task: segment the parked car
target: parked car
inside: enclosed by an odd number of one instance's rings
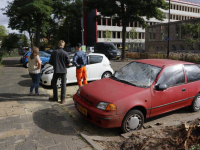
[[[90,46],[87,47],[87,52],[90,53],[94,53],[94,47]]]
[[[49,61],[51,55],[45,52],[41,51],[39,51],[39,55],[42,62],[42,67],[43,67],[45,63]],[[29,52],[25,54],[21,59],[22,63],[23,63],[24,67],[28,68],[29,63],[28,62],[28,57],[30,56],[31,52]]]
[[[49,54],[50,54],[54,51],[51,49],[49,49],[44,51]]]
[[[181,108],[189,106],[190,110],[195,112],[200,110],[200,68],[195,64],[182,61],[159,59],[145,59],[135,61],[128,64],[118,71],[112,76],[108,78],[96,81],[81,87],[73,97],[76,109],[87,119],[98,126],[105,128],[121,127],[123,132],[127,132],[140,129],[143,125],[145,119],[175,110]]]
[[[95,43],[94,48],[94,53],[101,53],[105,55],[108,59],[114,58],[119,59],[121,57],[121,53],[113,43],[101,42],[97,43]]]
[[[87,80],[89,81],[98,80],[103,78],[110,77],[114,72],[110,65],[110,61],[104,56],[106,55],[100,54],[91,53],[87,55],[87,59],[88,61],[86,66],[87,72]],[[53,77],[53,72],[54,72],[53,68],[54,67],[49,64],[46,64],[42,70],[41,83],[42,84],[47,86],[51,86],[51,81]],[[67,69],[67,83],[75,83],[77,82],[76,75],[76,68],[74,65],[65,69]],[[57,86],[58,87],[62,86],[61,85],[61,79],[58,79]],[[75,54],[71,54],[70,57],[71,61],[73,59],[73,55]]]

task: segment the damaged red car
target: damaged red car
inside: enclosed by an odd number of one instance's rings
[[[187,62],[162,59],[145,59],[131,62],[122,68],[109,78],[107,78],[90,83],[80,88],[73,97],[76,109],[87,119],[98,126],[105,128],[121,127],[123,132],[128,132],[140,129],[143,125],[145,119],[188,106],[193,111],[198,111],[200,108],[200,68],[195,64]]]

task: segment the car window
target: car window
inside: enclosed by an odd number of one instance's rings
[[[171,87],[177,85],[185,83],[185,78],[183,69],[182,65],[174,65],[176,66],[171,66],[166,68],[162,73],[159,79],[158,80],[157,85],[161,84],[165,84],[168,86],[166,87]]]
[[[101,63],[103,59],[103,56],[91,55],[89,57],[89,64],[92,64]]]
[[[106,50],[110,51],[118,49],[113,45],[109,44],[105,44],[105,46]]]
[[[191,82],[195,81],[200,80],[200,68],[196,65],[184,65],[184,66],[186,73],[187,78],[187,82]]]

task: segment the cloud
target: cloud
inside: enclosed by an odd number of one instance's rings
[[[3,12],[4,11],[0,10],[0,25],[4,25],[9,32],[10,33],[15,33],[13,32],[18,33],[20,32],[17,30],[13,30],[10,28],[8,28],[8,26],[9,18],[5,15],[3,15]],[[0,9],[5,8],[8,4],[8,2],[12,2],[14,0],[0,0]]]

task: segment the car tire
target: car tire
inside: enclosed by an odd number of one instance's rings
[[[27,62],[26,61],[25,67],[28,68],[29,67],[29,63]]]
[[[107,78],[113,75],[112,74],[112,73],[108,71],[104,72],[101,78],[104,79],[102,78]]]
[[[122,122],[121,129],[123,133],[129,132],[132,131],[141,129],[143,126],[144,120],[144,116],[142,112],[138,110],[134,109],[136,110],[130,110],[125,116]]]
[[[197,94],[192,103],[189,107],[191,111],[196,112],[200,110],[200,93],[198,94]]]

